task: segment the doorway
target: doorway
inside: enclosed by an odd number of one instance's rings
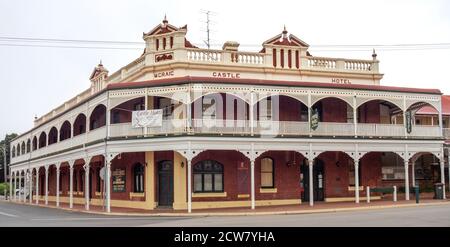
[[[159,162],[158,167],[158,206],[167,207],[172,207],[173,203],[173,196],[174,192],[173,183],[173,162],[169,160],[165,161],[163,161]]]
[[[313,167],[313,197],[314,201],[324,201],[324,186],[325,182],[324,175],[324,165],[323,161],[319,159],[315,159]],[[309,201],[309,168],[306,161],[301,167],[301,172],[303,175],[303,184],[304,190],[302,194],[302,201]]]

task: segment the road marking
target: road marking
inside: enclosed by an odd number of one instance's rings
[[[9,216],[7,217],[12,217],[16,218],[20,216],[15,215],[2,212],[0,212],[0,215]]]

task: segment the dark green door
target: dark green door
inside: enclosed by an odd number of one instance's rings
[[[313,167],[313,191],[314,201],[323,201],[324,199],[324,186],[325,182],[324,175],[324,165],[322,161],[318,159],[316,159],[314,164]],[[304,190],[302,196],[302,201],[307,202],[305,201],[309,201],[309,168],[306,161],[305,163],[304,161],[304,165],[301,166],[301,172],[303,175],[303,184]]]
[[[161,206],[172,206],[173,202],[173,193],[174,195],[173,186],[173,165],[172,161],[163,161],[158,164],[158,205]]]

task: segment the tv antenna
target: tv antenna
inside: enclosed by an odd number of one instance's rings
[[[211,31],[210,28],[211,20],[210,16],[213,15],[215,15],[215,13],[209,10],[202,10],[200,11],[206,15],[206,34],[207,36],[205,41],[204,39],[204,42],[206,45],[209,50],[211,45],[210,40],[210,35]]]

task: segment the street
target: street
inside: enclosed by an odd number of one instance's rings
[[[100,227],[140,227],[207,227],[228,226],[237,227],[264,226],[277,227],[281,226],[292,227],[349,226],[353,227],[364,226],[396,226],[400,227],[413,226],[435,226],[450,227],[450,204],[417,207],[382,209],[364,210],[345,212],[286,215],[242,216],[175,217],[145,216],[117,216],[99,215],[26,205],[16,204],[0,201],[0,227],[21,227],[25,226],[36,227],[83,227],[87,226]]]

